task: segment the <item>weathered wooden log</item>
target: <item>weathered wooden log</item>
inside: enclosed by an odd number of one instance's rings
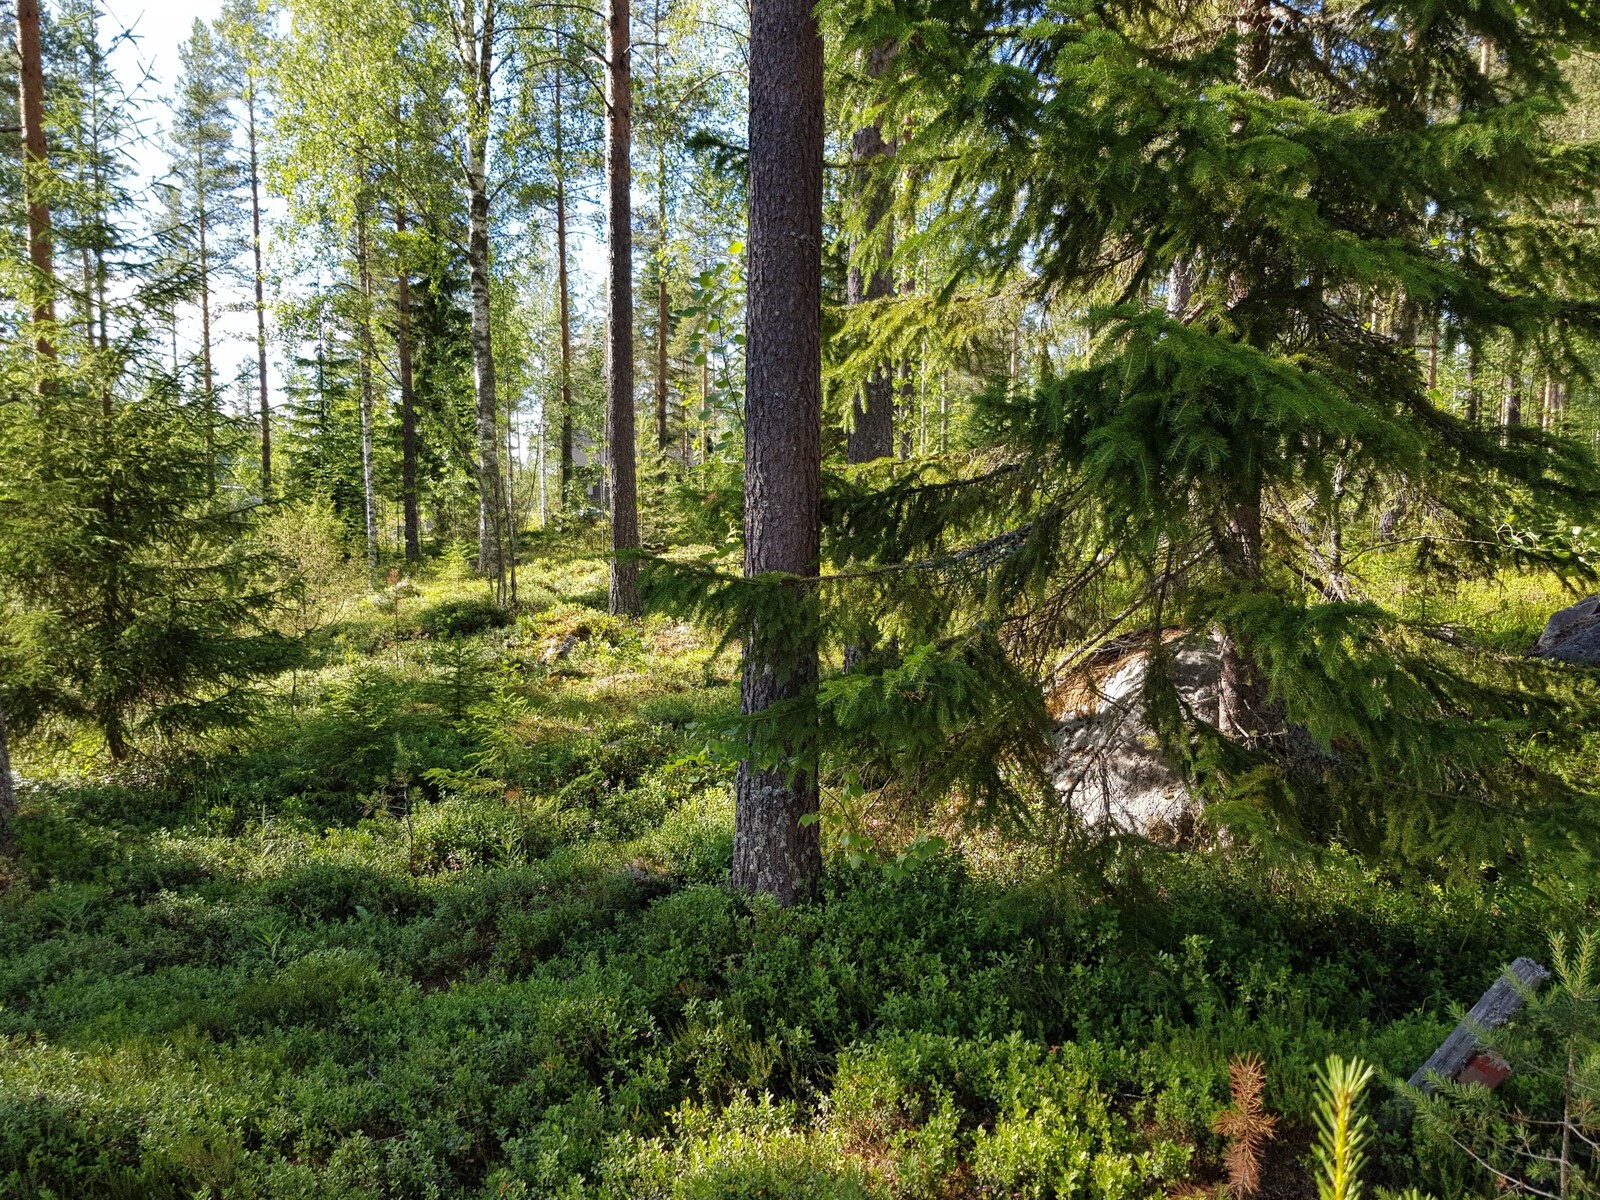
[[[1455,1080],[1478,1058],[1479,1036],[1503,1025],[1522,1007],[1524,991],[1533,989],[1549,978],[1549,971],[1530,958],[1520,956],[1485,993],[1453,1031],[1408,1082],[1425,1093],[1433,1092],[1436,1079]],[[1474,1067],[1473,1080],[1493,1087],[1506,1076],[1502,1066],[1486,1061]]]

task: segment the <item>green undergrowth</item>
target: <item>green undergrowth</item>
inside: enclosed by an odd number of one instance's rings
[[[1538,952],[1549,926],[1572,917],[1558,898],[1508,881],[1455,891],[1375,879],[1347,856],[1271,865],[1246,848],[1208,854],[1129,849],[1093,878],[994,854],[997,834],[881,865],[833,846],[823,900],[784,911],[730,893],[732,780],[696,727],[737,710],[733,660],[711,658],[714,640],[661,618],[619,623],[593,606],[605,568],[593,560],[555,558],[523,568],[533,600],[508,619],[459,579],[358,608],[314,638],[314,661],[281,682],[253,734],[176,753],[112,781],[64,776],[28,788],[9,885],[0,896],[0,1194],[9,1197],[1146,1197],[1220,1180],[1222,1141],[1212,1131],[1232,1054],[1261,1054],[1284,1151],[1267,1165],[1278,1195],[1315,1194],[1301,1165],[1315,1104],[1313,1068],[1331,1053],[1365,1058],[1391,1079],[1408,1075],[1511,956]],[[1393,1132],[1373,1146],[1372,1181],[1447,1189],[1448,1167]]]

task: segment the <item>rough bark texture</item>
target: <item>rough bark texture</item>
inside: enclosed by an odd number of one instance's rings
[[[255,306],[261,475],[262,497],[270,497],[272,484],[270,405],[268,389],[266,315],[261,224],[260,184],[255,84],[248,80],[245,90],[246,124],[251,201],[254,302]]]
[[[208,223],[208,197],[205,185],[206,164],[202,148],[196,154],[196,225],[198,245],[198,274],[201,326],[202,392],[205,410],[205,444],[211,479],[208,487],[214,492],[216,485],[215,427],[218,413],[214,387],[211,320],[209,258],[207,235]]]
[[[504,505],[499,459],[498,406],[491,334],[489,217],[487,178],[487,150],[495,11],[492,0],[485,5],[480,28],[463,25],[461,53],[469,99],[466,138],[465,179],[468,195],[468,262],[470,282],[470,341],[473,361],[479,500],[479,572],[501,584],[503,576],[502,528]]]
[[[657,448],[664,455],[670,443],[668,419],[670,311],[668,289],[669,260],[668,239],[668,190],[666,156],[666,137],[662,127],[662,53],[665,43],[662,0],[656,0],[654,15],[653,55],[657,110],[655,125],[657,192],[657,274],[656,353],[654,391]]]
[[[396,350],[398,365],[402,435],[402,498],[404,529],[405,557],[408,562],[420,561],[420,520],[417,481],[417,438],[413,356],[411,339],[409,273],[405,258],[406,213],[403,204],[396,204],[395,227],[399,249],[396,288]]]
[[[631,72],[629,0],[606,0],[606,47],[607,69],[605,157],[608,275],[607,370],[606,374],[611,546],[609,610],[612,615],[639,615],[638,563],[627,556],[639,546],[636,497],[631,202]]]
[[[47,328],[54,321],[53,288],[53,242],[49,209],[42,193],[42,175],[49,169],[42,112],[44,84],[40,40],[40,18],[37,0],[16,0],[16,15],[20,117],[30,263],[34,274],[35,297],[32,320]],[[54,342],[46,328],[37,335],[36,348],[42,357],[54,358]]]
[[[816,570],[820,549],[820,279],[823,118],[822,44],[809,0],[755,0],[751,7],[750,58],[748,258],[745,477],[745,573],[750,577],[774,570],[808,576]],[[822,869],[818,825],[801,820],[818,809],[814,743],[804,737],[789,746],[785,760],[767,769],[747,759],[737,771],[733,882],[742,891],[771,893],[783,904],[812,896]],[[757,628],[749,632],[744,651],[741,711],[750,715],[806,690],[817,677],[815,632],[779,637],[773,630]],[[799,609],[811,603],[805,588],[794,589],[791,602]]]
[[[879,122],[858,128],[852,137],[851,158],[856,167],[855,186],[866,202],[865,245],[880,240],[875,252],[881,259],[868,277],[855,254],[847,276],[847,302],[852,305],[889,296],[893,290],[893,277],[885,265],[894,250],[894,225],[888,213],[891,196],[888,188],[872,166],[876,160],[894,157],[895,144],[883,138]],[[863,463],[894,454],[893,422],[895,387],[891,364],[879,363],[853,402],[851,426],[847,435],[847,462]],[[867,61],[867,72],[871,78],[881,77],[895,51],[893,43],[874,48]]]

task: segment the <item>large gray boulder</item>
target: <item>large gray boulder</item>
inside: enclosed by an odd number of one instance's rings
[[[1149,657],[1138,650],[1108,668],[1068,706],[1056,724],[1053,738],[1056,752],[1049,769],[1057,794],[1078,820],[1098,828],[1145,835],[1172,836],[1191,826],[1199,803],[1172,763],[1163,755],[1144,714],[1143,693]],[[1198,719],[1213,724],[1217,721],[1220,651],[1215,640],[1179,649],[1173,660],[1174,681],[1179,693]]]
[[[1589,597],[1552,615],[1531,653],[1535,656],[1576,665],[1593,667],[1600,666],[1600,595]]]

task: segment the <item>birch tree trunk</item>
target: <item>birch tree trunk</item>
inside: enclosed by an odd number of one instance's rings
[[[563,139],[562,92],[563,65],[559,63],[555,79],[554,99],[556,239],[557,245],[559,329],[560,341],[560,388],[559,503],[565,505],[573,471],[573,434],[571,380],[571,341],[565,184],[566,180]]]
[[[636,562],[626,556],[639,547],[636,497],[631,202],[631,65],[629,0],[606,0],[606,130],[605,134],[606,226],[605,231],[608,259],[607,392],[606,435],[610,482],[609,488],[611,553],[608,609],[612,615],[638,616],[640,609]]]
[[[823,94],[822,43],[809,0],[753,0],[750,26],[749,183],[745,466],[745,575],[772,572],[813,575],[820,555],[820,345]],[[737,767],[733,884],[746,892],[769,892],[785,905],[814,895],[821,872],[820,834],[814,819],[818,804],[814,737],[804,734],[789,744],[781,762],[768,766],[748,758]],[[746,631],[740,707],[747,716],[808,691],[818,674],[812,588],[798,583],[788,593],[793,617],[781,627]]]

